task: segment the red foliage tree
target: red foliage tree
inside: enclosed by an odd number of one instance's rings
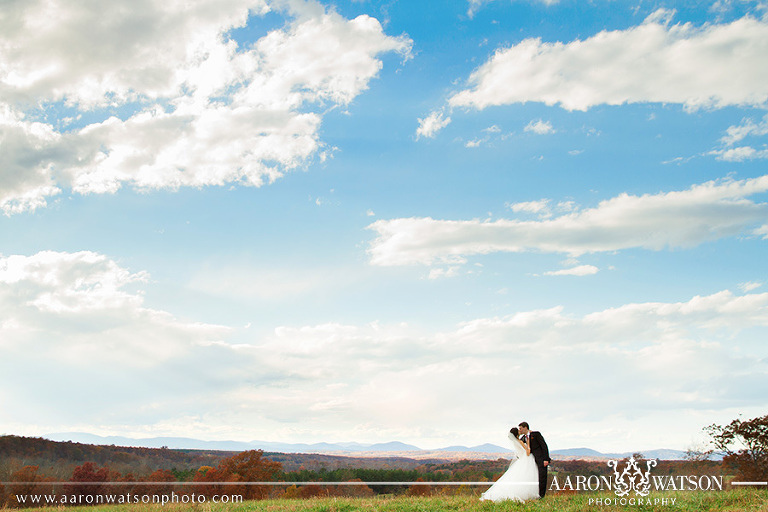
[[[137,484],[135,488],[135,492],[141,494],[169,494],[175,489],[173,484],[177,481],[175,476],[170,470],[164,469],[158,469],[140,481],[142,482],[146,482],[149,484]]]
[[[93,503],[96,495],[102,494],[106,491],[104,483],[109,482],[110,472],[107,467],[97,468],[96,464],[92,462],[87,462],[75,468],[69,481],[77,484],[69,486],[66,493],[71,496],[69,503],[86,504]]]
[[[45,482],[49,482],[53,480],[38,473],[39,466],[27,465],[18,470],[14,471],[10,476],[10,481],[14,483],[8,487],[5,501],[8,506],[22,506],[17,502],[16,495],[48,494],[52,492],[52,486],[39,484]]]
[[[223,493],[223,486],[214,482],[226,481],[225,476],[216,468],[209,466],[203,466],[198,469],[193,478],[193,482],[203,485],[195,485],[194,489],[196,493],[201,494],[209,499],[215,495]]]
[[[423,484],[415,484],[410,486],[408,490],[408,494],[412,496],[427,496],[431,495],[432,491],[432,486]],[[416,482],[424,482],[426,481],[420,477],[416,479]]]

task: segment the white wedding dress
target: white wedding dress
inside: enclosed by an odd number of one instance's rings
[[[526,455],[524,447],[510,432],[509,436],[516,456],[505,473],[486,491],[482,495],[480,499],[485,500],[497,501],[508,500],[525,501],[539,497],[538,470],[534,457],[530,455]]]

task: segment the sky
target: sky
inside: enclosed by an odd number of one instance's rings
[[[297,442],[406,442],[423,448],[505,442],[508,429],[524,420],[543,433],[551,449],[587,447],[605,452],[701,448],[704,427],[768,414],[768,2],[747,0],[687,1],[463,0],[415,2],[392,0],[112,0],[5,0],[0,3],[0,411],[0,434],[33,436],[72,431],[136,437],[176,436],[210,440]]]

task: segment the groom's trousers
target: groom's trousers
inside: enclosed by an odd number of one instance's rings
[[[547,485],[548,467],[541,464],[542,465],[537,465],[538,469],[539,485],[539,495],[542,499],[545,496]]]

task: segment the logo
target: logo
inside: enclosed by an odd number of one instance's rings
[[[614,469],[614,492],[619,498],[628,495],[632,490],[637,495],[644,497],[650,493],[651,487],[651,469],[657,465],[657,459],[646,460],[646,472],[642,471],[634,457],[630,457],[623,471],[619,473],[619,461],[615,460],[610,460],[607,462],[608,466]]]

